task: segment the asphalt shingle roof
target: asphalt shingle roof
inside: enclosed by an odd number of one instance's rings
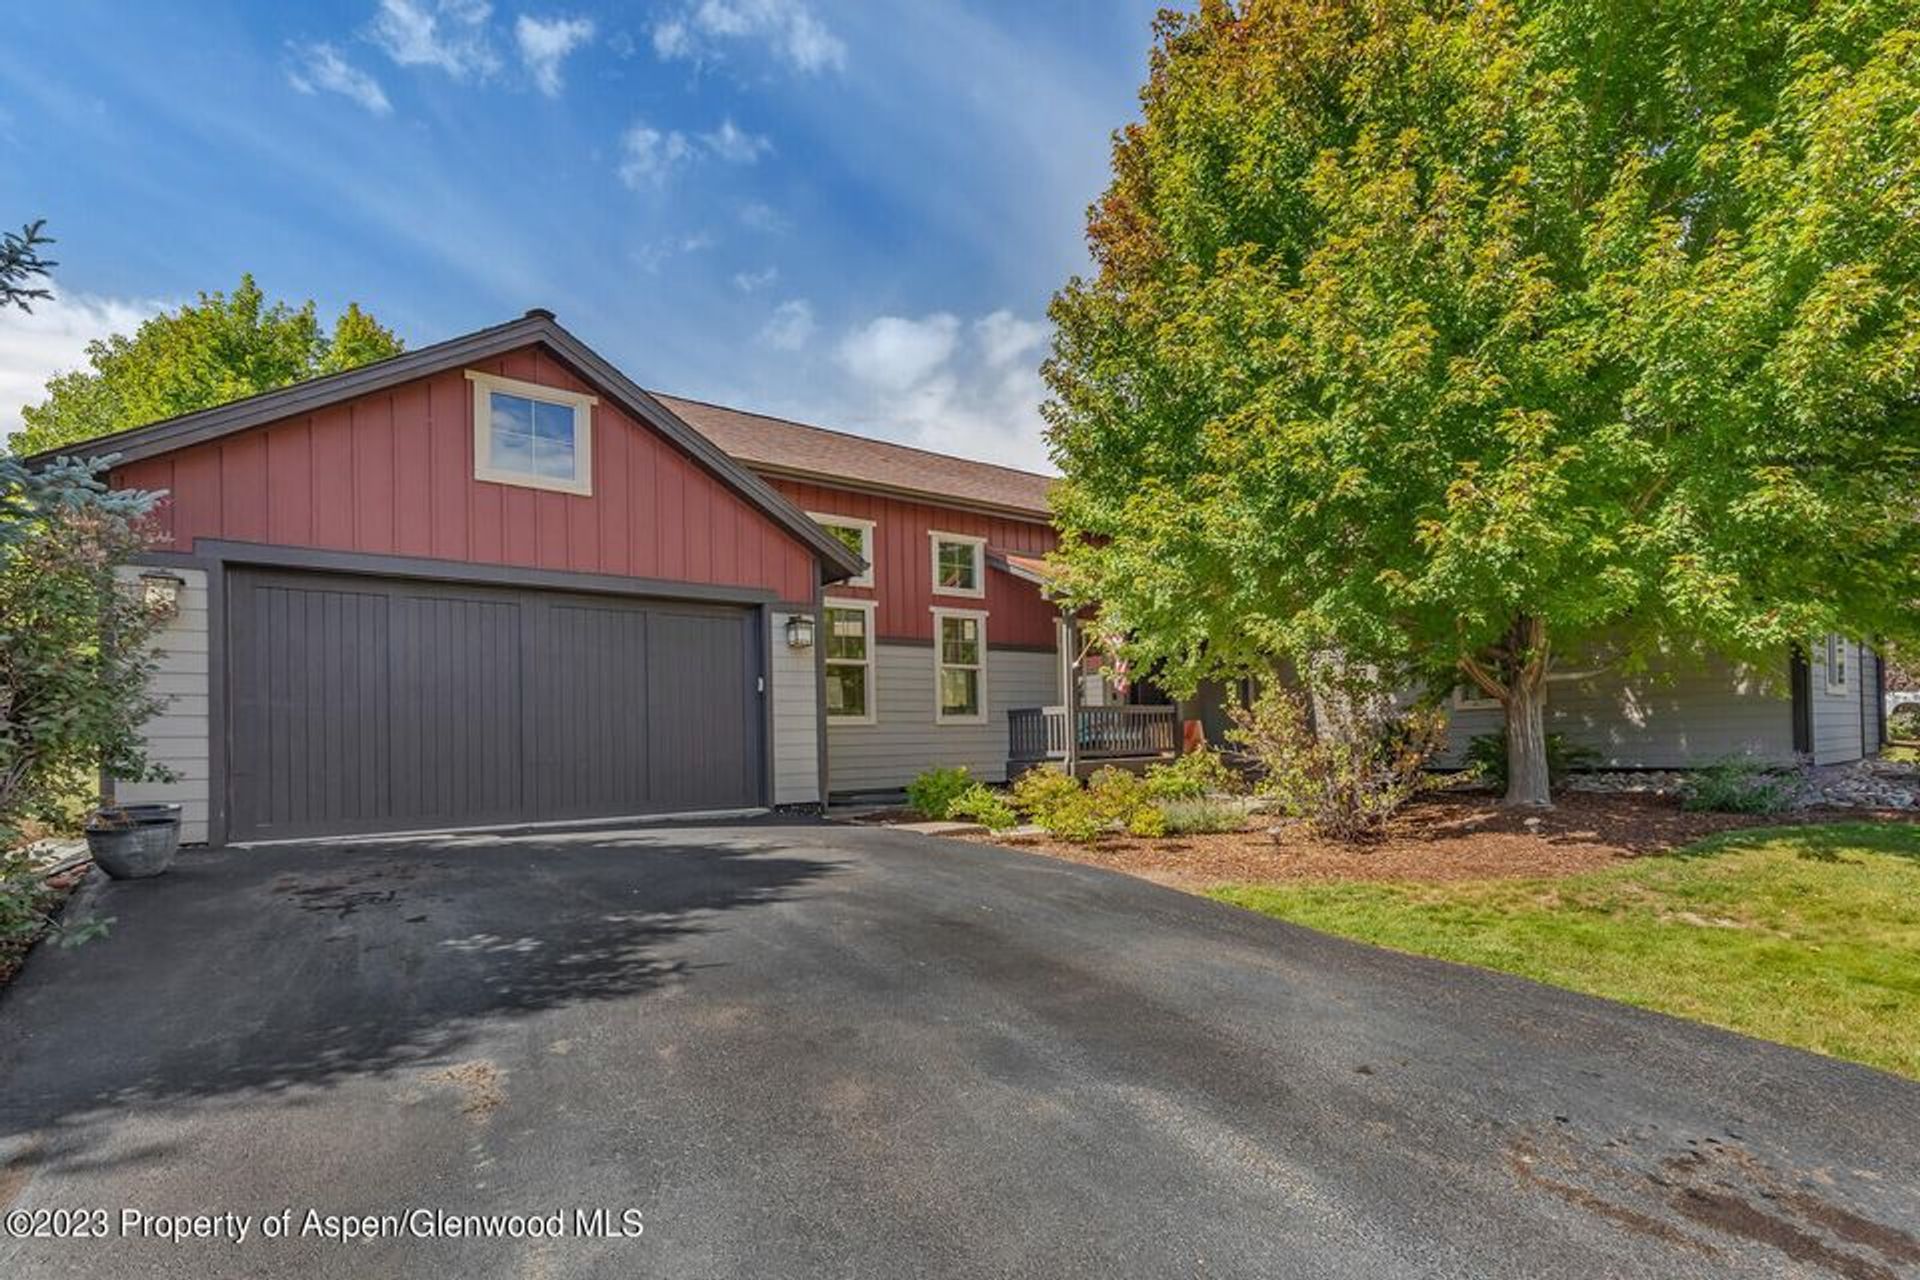
[[[654,398],[736,460],[749,465],[832,480],[840,479],[940,498],[950,498],[1044,516],[1050,512],[1048,494],[1056,477],[942,454],[769,416],[653,392]]]

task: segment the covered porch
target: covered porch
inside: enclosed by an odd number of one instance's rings
[[[1083,777],[1103,767],[1119,767],[1139,771],[1151,764],[1175,758],[1183,749],[1182,708],[1148,684],[1109,682],[1083,646],[1080,619],[1063,609],[1058,629],[1059,701],[1053,705],[1008,709],[1008,780],[1039,764],[1052,764]],[[1040,558],[990,548],[988,557],[995,567],[1048,592],[1050,567]]]
[[[1115,766],[1137,770],[1177,755],[1181,748],[1181,721],[1177,705],[1075,706],[1009,709],[1008,778],[1012,778],[1038,764],[1056,763],[1082,777],[1102,767]]]

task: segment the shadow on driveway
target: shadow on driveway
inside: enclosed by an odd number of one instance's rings
[[[674,940],[720,928],[724,913],[776,902],[833,870],[835,863],[793,855],[770,827],[503,837],[470,836],[184,853],[172,873],[157,880],[95,884],[74,905],[115,920],[107,937],[74,949],[40,948],[0,999],[0,1140],[36,1132],[26,1163],[70,1167],[87,1160],[90,1127],[119,1107],[285,1090],[411,1066],[454,1055],[482,1024],[555,1007],[636,996],[694,975],[662,953]]]

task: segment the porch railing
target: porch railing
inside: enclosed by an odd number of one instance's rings
[[[1078,758],[1083,761],[1173,755],[1179,751],[1179,720],[1176,706],[1113,706],[1078,708],[1075,735]],[[1009,711],[1009,760],[1017,765],[1066,758],[1069,739],[1066,707],[1016,708]]]

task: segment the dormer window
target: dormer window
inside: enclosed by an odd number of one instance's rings
[[[475,479],[590,496],[592,471],[592,410],[596,397],[477,372],[467,372],[474,394]]]

